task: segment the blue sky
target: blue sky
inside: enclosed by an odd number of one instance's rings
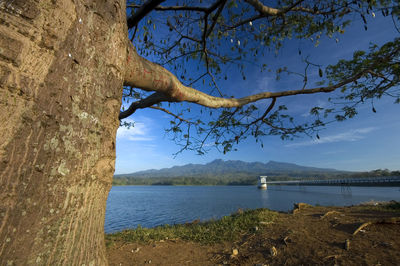
[[[121,127],[117,132],[117,147],[116,174],[127,173],[149,169],[157,169],[191,163],[206,163],[215,159],[253,161],[266,162],[270,160],[295,163],[303,165],[344,170],[360,171],[386,168],[392,170],[400,170],[400,122],[399,115],[400,107],[391,97],[373,101],[377,112],[373,114],[371,104],[363,104],[358,110],[359,114],[353,119],[328,125],[325,129],[319,132],[320,140],[306,136],[290,141],[283,141],[277,136],[267,136],[263,138],[264,149],[251,137],[237,145],[238,151],[234,151],[224,154],[211,148],[209,152],[201,156],[192,151],[185,151],[174,157],[179,148],[163,130],[169,126],[170,116],[157,110],[138,110],[129,120],[135,122],[135,126],[129,129]],[[322,38],[319,46],[315,47],[311,41],[287,42],[277,57],[271,55],[261,59],[273,67],[288,66],[301,71],[304,67],[297,52],[300,46],[303,55],[309,55],[312,62],[326,66],[340,59],[350,58],[354,50],[364,50],[368,48],[370,42],[381,44],[399,35],[391,23],[377,14],[375,18],[369,18],[368,31],[364,31],[359,17],[354,25],[347,29],[345,34],[341,35],[338,43],[333,39]],[[263,91],[275,91],[287,89],[296,89],[301,87],[301,80],[291,77],[278,82],[272,73],[255,71],[252,66],[248,66],[247,73],[247,79],[243,80],[240,76],[218,83],[222,89],[238,97]],[[321,94],[303,96],[295,96],[278,100],[278,105],[285,104],[289,109],[290,114],[300,121],[309,117],[309,111],[313,106],[328,107],[327,98],[333,95]],[[207,119],[199,113],[195,113],[201,119]],[[317,69],[310,76],[318,76]],[[260,106],[268,102],[258,102]],[[179,103],[175,108],[181,108]]]

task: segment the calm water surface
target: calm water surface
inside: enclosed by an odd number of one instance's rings
[[[400,187],[351,187],[329,186],[269,186],[267,190],[260,190],[253,186],[118,186],[112,188],[108,196],[105,223],[105,231],[108,233],[130,228],[136,228],[139,224],[143,227],[153,227],[164,224],[176,224],[188,222],[198,219],[203,220],[216,219],[234,212],[240,208],[244,209],[267,208],[280,211],[288,211],[292,209],[294,203],[303,202],[315,205],[353,205],[372,200],[379,201],[400,200]]]

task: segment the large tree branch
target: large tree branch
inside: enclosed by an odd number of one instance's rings
[[[223,8],[226,2],[226,0],[218,0],[212,5],[211,5],[205,13],[204,17],[203,18],[204,22],[204,26],[203,30],[202,39],[203,52],[207,57],[206,52],[206,40],[209,34],[212,30],[215,25],[216,22],[218,17],[222,11]],[[214,16],[215,20],[214,20],[212,25],[209,30],[208,25],[208,17],[210,14],[210,13],[214,11],[218,6],[219,8],[216,15]],[[208,65],[208,61],[206,57],[206,62]]]
[[[267,16],[275,16],[280,15],[286,13],[290,11],[294,11],[299,12],[308,13],[316,15],[324,15],[329,14],[335,12],[334,8],[328,11],[323,11],[316,9],[312,9],[300,6],[297,6],[304,0],[300,0],[294,3],[290,6],[285,8],[280,9],[267,6],[258,0],[245,0],[245,2],[246,2],[252,6],[262,15]]]
[[[169,101],[173,102],[174,101],[163,94],[159,92],[156,92],[148,97],[132,103],[131,104],[127,110],[120,112],[119,117],[120,120],[128,117],[134,113],[137,109],[143,109],[149,107],[150,107],[161,102]]]
[[[149,0],[143,4],[127,21],[128,27],[128,29],[135,27],[139,22],[142,19],[149,13],[154,9],[161,3],[165,1],[166,0]]]
[[[209,7],[206,13],[210,14],[212,12],[216,9],[222,4],[226,2],[226,0],[217,0],[214,4]]]
[[[268,16],[275,16],[279,14],[280,12],[280,10],[278,9],[266,6],[258,0],[245,0],[245,2],[246,2],[255,8],[260,14]]]
[[[192,6],[194,7],[186,6],[172,6],[164,7],[158,5],[166,0],[149,0],[141,5],[134,5],[136,4],[127,5],[127,7],[138,8],[138,9],[132,16],[128,18],[127,22],[128,26],[128,29],[135,27],[139,22],[142,19],[153,10],[162,11],[197,11],[204,12],[207,16],[223,3],[220,13],[222,10],[226,0],[219,0],[217,1],[209,7],[204,7]]]
[[[165,6],[157,5],[156,7],[152,8],[157,11],[193,11],[209,13],[211,12],[218,7],[219,3],[219,1],[210,6],[210,7],[190,6]],[[132,4],[128,4],[127,7],[136,8],[141,8],[144,6],[142,5]]]
[[[212,18],[213,22],[209,28],[207,29],[206,33],[206,37],[208,37],[210,35],[214,28],[221,13],[224,8],[225,4],[226,4],[227,0],[222,0],[221,2],[220,0],[220,5],[216,13]]]
[[[241,98],[225,98],[212,96],[190,87],[185,86],[178,80],[176,76],[161,66],[150,61],[138,55],[133,46],[130,43],[129,48],[127,62],[127,71],[125,75],[125,85],[139,88],[143,90],[158,92],[165,96],[164,101],[173,101],[178,102],[185,101],[195,103],[206,107],[215,108],[225,108],[240,107],[253,102],[263,99],[284,97],[294,95],[319,93],[324,92],[331,92],[362,77],[370,69],[366,69],[347,78],[342,81],[332,85],[323,87],[319,87],[308,89],[289,90],[278,92],[265,92],[256,94]]]
[[[203,12],[207,12],[209,8],[205,7],[193,6],[161,6],[159,5],[155,7],[154,10],[159,11],[192,11]],[[138,8],[142,7],[142,5],[130,4],[126,6],[129,7],[134,8]]]

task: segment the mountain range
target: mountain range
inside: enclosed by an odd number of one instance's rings
[[[328,175],[333,175],[351,173],[334,169],[303,166],[291,163],[271,161],[266,163],[258,162],[246,162],[238,160],[230,160],[226,161],[219,159],[218,159],[206,164],[188,164],[181,166],[174,166],[170,168],[165,168],[158,170],[151,170],[141,171],[133,173],[116,175],[115,178],[163,178],[186,177],[204,177],[227,176],[234,176],[240,174],[248,176],[268,175],[271,176],[285,176],[294,178],[321,177]]]

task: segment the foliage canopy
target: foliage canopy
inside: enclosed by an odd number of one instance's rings
[[[291,70],[291,66],[283,66],[275,69],[266,59],[278,54],[284,45],[297,40],[309,40],[318,46],[321,40],[328,38],[339,44],[341,36],[354,21],[361,20],[363,29],[368,33],[368,26],[376,16],[390,18],[397,33],[400,10],[399,1],[374,0],[334,1],[298,1],[290,0],[276,1],[268,5],[258,0],[237,1],[233,0],[199,1],[127,1],[128,23],[131,40],[140,55],[170,70],[184,85],[217,97],[232,98],[231,92],[221,89],[220,84],[239,74],[246,81],[248,70],[257,67],[259,71],[275,77],[279,81],[290,76],[299,77],[296,90],[279,90],[275,93],[265,93],[240,105],[214,110],[205,110],[211,106],[195,107],[186,104],[175,112],[171,111],[171,103],[186,101],[172,97],[164,99],[155,98],[151,90],[144,91],[133,86],[124,86],[124,101],[131,104],[129,112],[122,110],[123,119],[139,108],[149,107],[160,110],[172,115],[171,127],[166,131],[172,134],[174,140],[185,149],[191,149],[203,154],[211,142],[224,153],[233,150],[235,144],[251,135],[263,146],[261,137],[267,135],[278,135],[284,140],[303,134],[319,138],[318,131],[334,121],[341,121],[354,117],[360,104],[371,104],[372,111],[376,112],[373,100],[384,96],[393,97],[396,104],[400,102],[399,78],[400,74],[400,39],[398,35],[383,45],[371,44],[368,51],[354,51],[353,57],[325,67],[303,55],[302,49],[298,48],[298,55],[304,63],[304,72]],[[333,107],[325,108],[318,106],[310,107],[311,121],[298,121],[287,112],[288,108],[284,105],[276,105],[280,98],[292,95],[339,91],[330,98]],[[254,102],[270,98],[270,103],[263,101],[261,105]],[[313,77],[313,73],[318,73],[318,78]],[[204,114],[199,120],[198,113]],[[194,108],[196,115],[190,113]]]

